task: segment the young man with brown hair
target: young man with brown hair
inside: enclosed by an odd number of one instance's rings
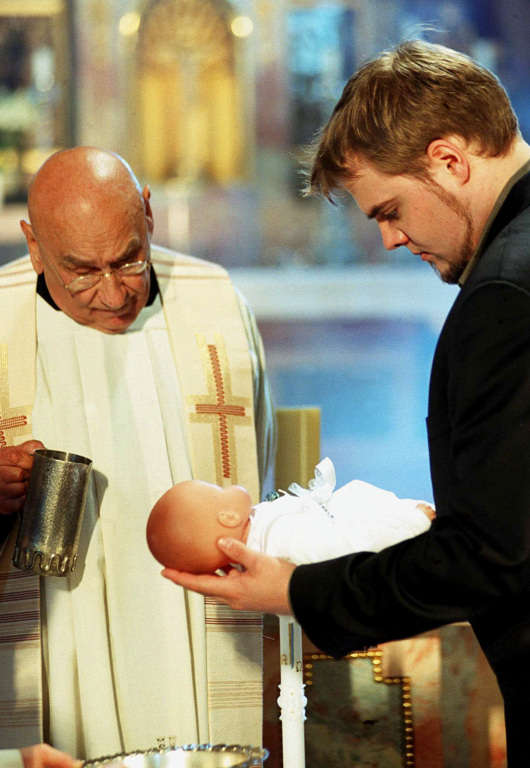
[[[505,704],[510,768],[529,766],[530,752],[527,722],[530,709],[530,325],[530,146],[523,140],[506,93],[495,76],[457,51],[414,40],[365,64],[350,80],[314,150],[309,190],[330,197],[342,190],[352,194],[363,213],[378,223],[386,249],[404,245],[431,265],[444,281],[462,286],[441,333],[432,367],[427,424],[436,518],[428,532],[375,554],[363,553],[296,567],[248,550],[239,542],[223,542],[222,549],[247,569],[226,579],[169,573],[179,584],[218,596],[234,607],[285,613],[292,611],[312,641],[324,651],[338,657],[355,649],[413,635],[456,621],[469,620],[497,676]]]

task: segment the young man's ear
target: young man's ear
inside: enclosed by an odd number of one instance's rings
[[[450,137],[432,140],[427,149],[428,161],[428,166],[430,173],[433,178],[444,186],[449,182],[461,186],[469,181],[470,171],[470,166],[467,154],[465,142],[459,137]]]
[[[43,273],[44,267],[40,256],[38,244],[33,232],[32,226],[25,220],[21,220],[20,225],[26,239],[29,253],[33,267],[36,273],[39,274]]]

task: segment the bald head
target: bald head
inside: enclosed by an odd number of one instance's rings
[[[77,147],[53,154],[41,167],[32,180],[28,196],[29,222],[21,221],[33,266],[38,275],[43,273],[50,294],[58,307],[76,321],[108,333],[121,333],[134,321],[148,300],[150,281],[149,267],[145,267],[136,275],[122,276],[116,273],[124,264],[142,263],[148,265],[150,256],[150,239],[153,229],[149,187],[142,189],[128,164],[115,153],[93,147]],[[78,277],[93,273],[104,276],[95,286],[73,294],[67,289]]]
[[[55,153],[39,169],[31,182],[28,195],[28,209],[30,220],[38,236],[45,238],[51,228],[56,229],[64,220],[74,221],[82,225],[83,221],[90,225],[101,210],[108,210],[108,206],[125,210],[131,215],[135,214],[142,205],[142,190],[129,165],[117,154],[94,147],[76,147]]]

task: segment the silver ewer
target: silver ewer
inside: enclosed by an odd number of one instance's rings
[[[78,544],[92,463],[90,459],[72,453],[43,449],[35,450],[33,466],[30,475],[27,494],[13,556],[13,563],[17,568],[41,575],[65,576],[75,569]]]

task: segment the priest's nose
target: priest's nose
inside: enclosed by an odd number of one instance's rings
[[[127,295],[127,290],[121,279],[114,273],[103,275],[98,286],[98,292],[100,300],[105,307],[109,309],[118,309],[122,307]]]

